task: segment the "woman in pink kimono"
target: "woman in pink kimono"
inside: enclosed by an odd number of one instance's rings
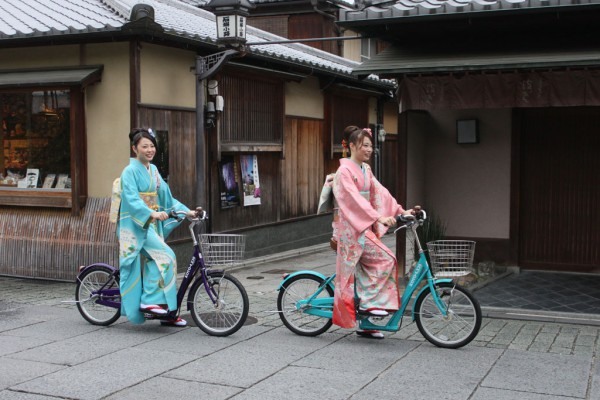
[[[369,315],[382,317],[388,315],[388,311],[399,310],[398,270],[395,255],[380,240],[390,226],[396,225],[395,216],[402,214],[410,214],[412,210],[405,211],[373,175],[369,166],[366,162],[370,159],[373,149],[370,130],[356,127],[347,127],[345,131],[346,141],[350,147],[351,158],[342,158],[333,183],[333,193],[337,204],[334,209],[334,238],[337,242],[337,251],[333,322],[343,328],[352,328],[356,326],[356,314],[355,295],[359,299],[358,312]],[[378,331],[367,331],[357,330],[360,336],[383,339],[383,334]]]

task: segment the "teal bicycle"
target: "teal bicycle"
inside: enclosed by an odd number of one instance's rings
[[[457,284],[450,278],[436,278],[432,272],[416,232],[417,228],[423,224],[426,219],[425,210],[419,210],[414,217],[397,217],[399,226],[394,233],[407,228],[407,233],[418,249],[418,261],[410,273],[405,291],[402,295],[400,310],[383,318],[363,315],[356,311],[360,329],[393,332],[400,330],[403,317],[408,310],[421,334],[434,345],[445,348],[459,348],[468,344],[477,336],[482,322],[482,315],[479,303],[467,289]],[[304,336],[317,336],[328,330],[332,325],[334,286],[335,274],[328,277],[315,271],[304,270],[285,275],[279,287],[279,293],[277,302],[278,312],[284,325],[294,333]],[[408,309],[409,304],[413,304],[412,310]]]

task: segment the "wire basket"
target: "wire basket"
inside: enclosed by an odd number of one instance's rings
[[[243,261],[245,249],[245,235],[223,234],[200,234],[200,245],[205,264],[209,267],[229,267],[237,265]]]
[[[473,271],[472,267],[475,248],[475,242],[462,240],[439,240],[427,243],[431,263],[432,271],[435,276],[463,276],[468,274]]]

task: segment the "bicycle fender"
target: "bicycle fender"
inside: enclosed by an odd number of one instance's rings
[[[435,284],[442,283],[452,283],[453,281],[452,279],[448,278],[443,278],[441,279],[435,279],[434,282]],[[428,284],[427,286],[426,284],[419,292],[415,297],[415,302],[423,292],[429,288]],[[414,322],[415,318],[415,311],[413,306],[412,313],[412,319]]]
[[[111,265],[103,263],[95,263],[86,266],[82,268],[80,266],[80,269],[77,275],[78,276],[80,275],[89,269],[89,268],[98,266],[105,267],[109,269],[114,273],[118,269]]]
[[[303,270],[301,271],[297,271],[287,275],[282,281],[279,286],[277,290],[281,290],[285,283],[290,279],[295,276],[305,274],[309,275],[313,275],[322,279],[326,281],[327,277],[321,273],[310,270]],[[333,289],[335,288],[334,287],[332,283],[328,285]]]

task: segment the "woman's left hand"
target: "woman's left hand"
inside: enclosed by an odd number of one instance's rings
[[[198,207],[194,210],[189,210],[186,216],[190,219],[195,219],[199,217],[202,213],[203,211],[202,207]]]

